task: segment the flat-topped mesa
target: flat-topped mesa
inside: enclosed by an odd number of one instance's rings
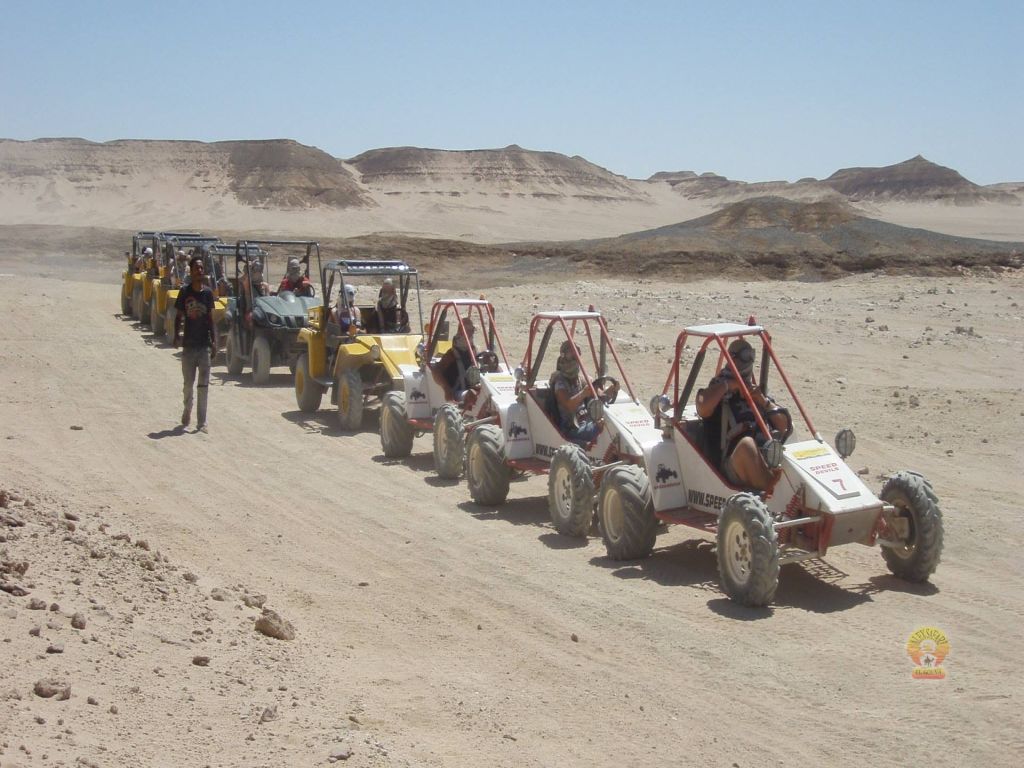
[[[389,194],[416,192],[432,192],[457,196],[471,192],[508,196],[621,200],[644,200],[644,192],[628,180],[578,156],[570,157],[554,152],[526,150],[515,144],[501,149],[461,150],[443,150],[413,147],[382,148],[368,151],[346,161],[360,173],[362,182],[371,189]]]

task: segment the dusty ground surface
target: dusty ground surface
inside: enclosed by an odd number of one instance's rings
[[[345,754],[350,766],[901,765],[1017,765],[1024,744],[1017,642],[1024,620],[1020,562],[1022,474],[1024,277],[1015,273],[926,278],[860,276],[829,283],[582,280],[554,271],[545,283],[490,289],[512,354],[520,356],[531,311],[596,305],[605,312],[643,402],[662,385],[674,336],[683,324],[755,316],[773,332],[778,351],[824,435],[850,425],[860,437],[853,463],[877,490],[887,472],[910,467],[930,476],[941,499],[946,531],[944,558],[930,586],[911,586],[888,576],[878,550],[853,546],[834,550],[826,561],[784,566],[775,605],[762,611],[738,608],[718,590],[713,540],[686,528],[661,533],[653,557],[636,563],[612,563],[598,537],[581,544],[558,536],[548,522],[543,478],[518,482],[502,508],[476,507],[462,482],[440,482],[433,473],[428,437],[420,438],[407,462],[383,459],[373,414],[358,435],[340,434],[330,410],[309,418],[297,410],[287,368],[259,388],[214,368],[209,435],[179,430],[180,368],[174,351],[116,312],[120,262],[59,238],[30,246],[0,240],[0,487],[9,495],[0,522],[0,580],[24,595],[0,591],[0,766],[318,765]],[[939,626],[952,640],[945,682],[914,681],[904,643],[921,626]],[[253,631],[263,603],[293,624],[295,640],[275,640]],[[70,687],[68,698],[41,698],[32,688],[47,678]]]

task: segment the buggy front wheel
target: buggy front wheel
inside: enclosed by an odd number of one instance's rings
[[[462,415],[454,405],[446,402],[439,410],[435,418],[433,428],[433,451],[435,468],[439,476],[446,479],[458,478],[462,472],[465,453],[465,441]]]
[[[764,606],[771,602],[777,589],[780,565],[778,540],[771,515],[762,501],[750,493],[739,493],[727,499],[719,520],[717,536],[717,556],[721,587],[732,600],[747,606]]]
[[[882,554],[891,572],[897,577],[913,582],[925,582],[935,570],[940,560],[943,544],[943,521],[937,498],[930,483],[922,476],[913,472],[901,471],[889,478],[881,490],[880,499],[896,508],[895,516],[906,520],[907,536],[886,543],[891,545],[883,547]]]

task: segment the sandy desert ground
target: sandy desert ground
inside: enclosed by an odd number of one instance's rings
[[[930,585],[911,586],[889,576],[877,549],[845,546],[821,561],[785,566],[774,606],[759,610],[739,608],[718,591],[713,540],[686,528],[662,532],[652,558],[628,564],[609,561],[599,537],[580,543],[559,537],[548,523],[544,478],[516,482],[502,508],[471,504],[464,483],[438,481],[425,436],[406,462],[383,459],[373,414],[360,434],[341,434],[327,409],[310,418],[297,410],[286,367],[259,388],[214,368],[209,435],[179,430],[180,368],[174,351],[118,312],[119,242],[105,258],[45,239],[34,246],[0,241],[0,487],[8,496],[0,515],[0,580],[26,594],[0,593],[0,766],[300,766],[340,759],[352,766],[851,765],[1016,766],[1024,747],[1017,640],[1024,625],[1021,429],[1024,277],[1016,273],[920,278],[865,275],[830,283],[581,281],[562,271],[543,283],[490,289],[514,356],[521,355],[531,311],[594,305],[606,312],[628,370],[644,401],[661,387],[675,333],[685,324],[754,315],[774,333],[777,349],[824,435],[850,425],[860,437],[852,462],[877,490],[887,472],[909,467],[929,475],[941,499],[946,535],[942,562]],[[940,627],[952,641],[945,682],[913,680],[905,640],[922,625]],[[263,605],[294,624],[294,641],[275,640],[253,631]],[[70,695],[42,698],[32,690],[40,679],[60,682]],[[424,299],[458,290],[452,277]]]

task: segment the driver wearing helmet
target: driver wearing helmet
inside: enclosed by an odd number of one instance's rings
[[[557,426],[565,437],[580,446],[585,447],[594,441],[599,433],[602,425],[593,421],[584,407],[587,400],[592,394],[591,390],[580,375],[579,346],[567,339],[561,346],[556,364],[556,371],[552,374],[549,384],[557,406],[558,421]]]
[[[705,449],[709,459],[719,467],[729,483],[735,486],[756,490],[768,490],[776,479],[759,449],[769,439],[757,428],[755,416],[749,402],[743,396],[740,384],[731,368],[726,364],[704,389],[698,391],[696,399],[697,412],[705,424]],[[756,352],[745,339],[737,338],[729,344],[728,353],[751,395],[752,400],[770,429],[779,431],[785,439],[792,426],[788,411],[780,407],[754,383],[753,371]]]
[[[135,260],[134,267],[135,272],[142,272],[148,270],[148,265],[153,256],[153,252],[152,248],[147,246],[143,250]]]
[[[345,284],[339,296],[337,307],[332,311],[331,321],[339,323],[342,333],[349,334],[362,327],[361,314],[359,307],[355,303],[356,288],[350,284]]]
[[[286,276],[282,279],[277,292],[291,291],[298,296],[313,296],[313,287],[307,276],[304,273],[301,262],[295,257],[288,258]]]
[[[446,351],[432,368],[435,380],[443,387],[446,401],[463,402],[469,389],[466,373],[474,365],[475,347],[473,340],[475,329],[472,319],[467,317],[461,323],[461,328],[452,342],[452,346]]]
[[[259,259],[254,259],[249,264],[249,268],[247,274],[242,278],[246,284],[251,284],[253,296],[256,297],[269,295],[269,285],[264,281],[263,272],[263,265]]]

